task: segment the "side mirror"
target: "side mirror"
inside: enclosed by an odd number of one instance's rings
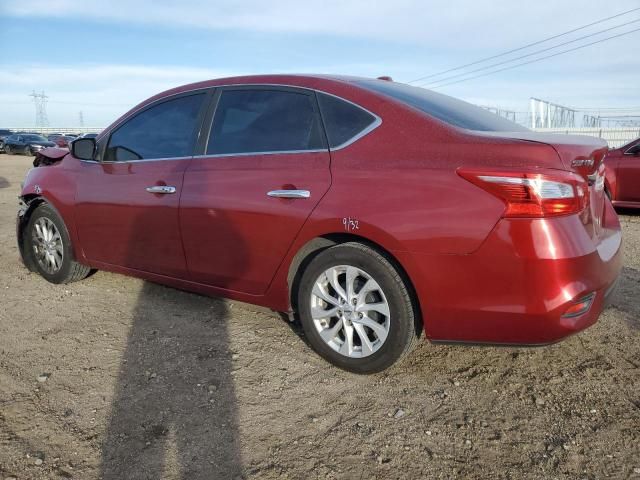
[[[79,159],[84,160],[94,160],[96,151],[96,142],[94,138],[82,138],[77,140],[76,140],[71,143],[71,152],[73,156]]]
[[[636,156],[640,155],[640,143],[631,147],[624,152],[625,155],[632,155]]]

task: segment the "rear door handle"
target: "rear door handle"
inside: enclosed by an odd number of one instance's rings
[[[156,186],[147,187],[146,190],[147,192],[157,194],[172,194],[176,192],[176,188],[172,186],[158,185]]]
[[[292,190],[286,189],[288,190],[273,190],[268,192],[267,194],[269,197],[286,198],[292,199],[309,198],[310,196],[310,191],[306,190],[296,190],[290,189]]]

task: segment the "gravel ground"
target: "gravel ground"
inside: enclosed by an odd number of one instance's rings
[[[382,374],[366,377],[349,374],[327,365],[310,350],[298,329],[271,312],[240,304],[192,294],[101,271],[83,281],[67,286],[52,286],[20,265],[14,237],[16,195],[31,158],[0,155],[0,474],[0,479],[81,479],[342,478],[346,479],[397,478],[640,478],[640,215],[626,212],[621,216],[625,239],[625,270],[615,301],[594,327],[557,345],[533,349],[420,345],[406,362]]]

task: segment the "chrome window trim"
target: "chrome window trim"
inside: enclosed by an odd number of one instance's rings
[[[325,153],[329,150],[325,149],[310,149],[308,150],[290,150],[272,151],[250,152],[233,153],[217,154],[207,154],[197,155],[192,158],[214,158],[231,157],[244,156],[267,155],[290,154],[317,153]]]
[[[334,94],[320,90],[315,90],[315,92],[324,94],[333,97],[350,104],[371,115],[374,117],[374,121],[357,134],[341,144],[335,147],[329,147],[329,151],[336,151],[345,148],[354,143],[375,129],[382,124],[382,119],[378,115],[363,107],[349,100]]]
[[[382,123],[382,119],[378,116],[369,111],[374,117],[374,121],[366,128],[347,141],[333,148],[329,147],[329,151],[335,151],[340,150],[349,146],[368,134],[372,131],[379,127]],[[368,110],[361,108],[366,111]]]
[[[194,158],[194,156],[184,156],[180,157],[168,157],[154,158],[134,160],[112,161],[87,160],[83,159],[77,159],[82,162],[96,164],[117,164],[138,163],[156,161],[165,161],[172,160],[176,161],[183,160],[188,160]]]
[[[637,156],[636,154],[632,153],[628,153],[630,150],[635,148],[639,146],[640,144],[636,144],[629,147],[629,148],[624,151],[623,155],[636,156]]]
[[[102,131],[96,141],[105,137],[118,127],[142,110],[150,107],[156,103],[160,103],[174,97],[190,93],[225,87],[280,87],[307,90],[311,92],[320,93],[331,96],[350,104],[366,112],[374,117],[374,121],[367,127],[345,142],[335,147],[329,147],[325,149],[301,150],[270,151],[258,152],[247,152],[227,154],[219,154],[201,155],[186,157],[172,157],[152,159],[131,160],[119,162],[90,160],[80,160],[84,162],[111,163],[121,163],[140,162],[162,160],[172,160],[188,158],[216,157],[237,156],[265,155],[276,154],[315,153],[328,151],[332,152],[344,149],[370,133],[382,124],[382,119],[376,114],[356,103],[334,94],[325,91],[312,88],[294,85],[282,84],[273,84],[257,83],[255,84],[239,83],[234,84],[214,85],[204,87],[200,87],[171,94],[144,105],[132,111],[125,117],[115,124]]]

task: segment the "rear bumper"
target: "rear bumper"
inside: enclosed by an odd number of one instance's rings
[[[410,254],[411,272],[420,301],[426,335],[433,341],[531,345],[552,343],[584,329],[596,322],[613,290],[622,267],[622,246],[620,225],[612,206],[607,202],[601,231],[595,243],[577,215],[552,219],[523,219],[501,220],[476,253],[465,255],[432,255]],[[574,301],[592,293],[596,295],[589,310],[581,315],[568,318],[562,316]]]

